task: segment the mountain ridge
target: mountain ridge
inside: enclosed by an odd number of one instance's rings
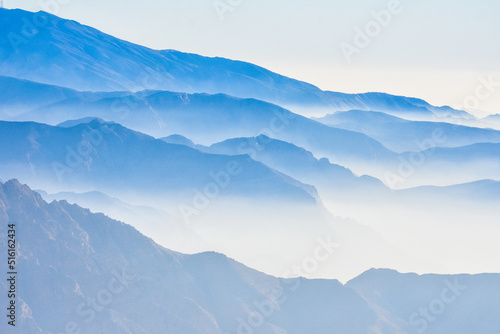
[[[216,93],[223,93],[244,98],[255,98],[278,104],[290,108],[297,105],[304,113],[316,107],[324,110],[375,109],[399,110],[409,115],[429,117],[473,117],[463,111],[454,110],[448,107],[435,107],[420,99],[395,96],[383,93],[349,94],[324,91],[313,85],[277,74],[266,69],[243,61],[235,61],[219,57],[212,58],[171,50],[154,50],[112,37],[93,28],[43,12],[35,13],[18,10],[2,10],[0,14],[3,18],[0,28],[7,32],[6,37],[16,33],[21,40],[12,49],[12,41],[0,38],[0,43],[4,50],[4,54],[0,54],[0,75],[4,75],[73,88],[79,90],[102,91],[158,89],[171,91]],[[24,30],[21,24],[23,17],[29,22],[44,18],[29,37],[24,38],[18,34]],[[43,67],[38,63],[44,55],[34,55],[35,50],[42,50],[52,56],[43,58]],[[21,50],[26,59],[22,62],[15,50]]]

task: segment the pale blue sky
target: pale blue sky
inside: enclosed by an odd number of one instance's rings
[[[224,13],[222,21],[215,8],[213,0],[146,0],[133,2],[128,0],[102,0],[93,2],[80,0],[4,0],[6,8],[20,7],[34,12],[44,8],[62,17],[74,19],[121,38],[157,49],[174,49],[210,56],[218,56],[249,61],[283,74],[310,82],[324,89],[348,92],[381,91],[424,98],[433,104],[458,106],[474,92],[479,84],[478,76],[493,75],[494,80],[500,81],[500,0],[400,0],[400,9],[390,17],[391,22],[370,39],[370,44],[352,55],[350,64],[346,60],[340,48],[342,42],[352,44],[358,28],[363,30],[375,21],[370,12],[386,9],[393,0],[220,0],[231,5],[232,10]],[[479,108],[492,113],[500,113],[500,86],[487,99],[479,101]],[[45,7],[56,2],[57,7]]]

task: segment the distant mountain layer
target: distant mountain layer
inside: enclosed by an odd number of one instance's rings
[[[338,128],[363,133],[377,140],[390,149],[399,152],[421,150],[427,149],[429,145],[436,147],[455,147],[487,142],[500,143],[500,131],[465,126],[440,122],[409,121],[380,112],[357,110],[353,110],[345,112],[340,112],[328,115],[321,118],[314,118],[320,122]]]
[[[426,154],[425,165],[418,168],[417,173],[412,174],[407,187],[433,183],[443,179],[439,171],[448,169],[428,168],[439,156],[429,154],[433,147],[451,147],[476,143],[499,141],[499,131],[475,128],[439,122],[425,122],[409,121],[379,112],[361,111],[340,112],[318,120],[334,125],[329,126],[293,113],[276,105],[252,99],[240,99],[225,95],[187,94],[158,91],[97,93],[69,91],[63,88],[0,76],[0,98],[7,102],[0,104],[0,111],[5,119],[33,120],[66,126],[89,122],[96,118],[115,121],[128,127],[161,138],[173,135],[181,135],[199,144],[209,145],[215,142],[221,142],[229,138],[250,138],[262,135],[289,143],[308,150],[319,159],[325,157],[335,164],[346,166],[358,174],[370,174],[386,181],[386,171],[397,172],[401,165],[401,157],[406,161],[415,161],[411,153],[404,153],[400,156],[369,136],[373,136],[395,150],[404,151],[418,151],[432,148]],[[488,178],[498,179],[495,172],[482,175],[473,174],[478,168],[467,168],[461,177],[452,180],[457,184]],[[195,146],[179,137],[174,136],[165,141],[203,150],[203,146]],[[430,178],[416,179],[425,170],[431,171]],[[456,159],[460,159],[461,148],[457,148]],[[464,157],[464,163],[469,163],[471,159]],[[248,154],[247,150],[243,150],[241,154]],[[473,163],[476,155],[471,157]],[[61,90],[61,94],[53,93]]]
[[[317,200],[312,189],[294,180],[242,155],[233,157],[221,155],[206,154],[186,146],[171,144],[128,129],[114,123],[105,123],[95,120],[88,123],[83,123],[70,127],[57,127],[31,122],[0,122],[0,170],[4,176],[12,175],[44,184],[50,184],[63,190],[69,186],[105,190],[111,190],[115,193],[134,191],[152,196],[156,194],[174,193],[179,197],[197,187],[201,189],[210,182],[228,183],[224,190],[226,195],[282,197],[313,203]]]
[[[481,119],[481,121],[486,123],[490,125],[498,130],[500,130],[500,114],[494,114],[496,115],[491,115],[487,117]]]
[[[303,112],[310,112],[312,107],[327,111],[356,109],[389,111],[403,115],[427,118],[442,117],[458,117],[473,118],[469,114],[446,107],[438,108],[430,105],[423,100],[379,93],[357,94],[347,94],[323,91],[312,85],[279,75],[263,68],[249,63],[216,57],[212,58],[170,50],[154,50],[121,40],[92,28],[42,12],[34,13],[18,10],[0,9],[0,29],[3,33],[0,37],[0,75],[9,76],[82,90],[97,91],[115,91],[119,90],[136,91],[147,89],[163,90],[193,93],[223,93],[244,98],[255,98],[287,106],[301,106]]]
[[[398,191],[400,196],[408,196],[408,198],[415,198],[420,194],[420,198],[424,198],[429,201],[432,201],[441,198],[447,198],[451,200],[456,200],[465,201],[472,196],[477,202],[481,202],[486,206],[492,204],[497,206],[500,201],[500,181],[492,180],[482,180],[463,184],[459,184],[445,187],[433,186],[425,186],[407,189]],[[448,205],[453,205],[453,203],[442,203]],[[495,211],[498,209],[495,206]]]
[[[85,332],[169,334],[185,333],[193,334],[251,333],[256,332],[274,334],[331,333],[335,334],[376,332],[389,334],[418,332],[467,334],[476,330],[481,333],[497,333],[500,329],[500,322],[495,312],[500,306],[500,275],[427,275],[401,274],[388,270],[370,270],[344,286],[335,280],[282,279],[266,275],[248,268],[220,254],[212,253],[185,255],[162,248],[129,226],[63,201],[48,204],[36,193],[14,180],[0,184],[0,232],[7,236],[7,225],[15,222],[19,259],[16,270],[20,273],[18,284],[16,334],[43,334],[63,332],[69,328]],[[7,295],[7,282],[3,279],[0,283],[1,295]],[[0,246],[6,250],[6,238],[0,238]],[[2,333],[8,333],[7,324],[2,321]]]
[[[402,155],[400,168],[405,170],[401,175],[410,170],[411,174],[406,181],[407,187],[427,184],[438,185],[451,185],[476,181],[487,179],[491,179],[500,181],[500,143],[479,143],[460,147],[440,147],[428,149],[420,153],[406,153]],[[413,165],[408,161],[421,161]],[[420,180],[427,180],[427,183],[419,182],[413,182]],[[472,196],[471,199],[474,200],[476,196]]]
[[[484,118],[483,119],[483,120],[500,121],[500,114],[495,114],[493,115],[488,116]]]
[[[210,144],[230,138],[243,137],[251,137],[261,134],[286,141],[305,148],[319,155],[328,157],[340,164],[349,164],[352,160],[375,161],[386,161],[395,158],[395,154],[373,139],[363,134],[346,130],[333,128],[291,112],[276,105],[253,99],[241,99],[222,94],[211,95],[207,94],[187,94],[162,91],[146,91],[135,93],[114,92],[110,93],[73,92],[72,97],[55,102],[52,98],[34,108],[29,99],[25,98],[27,90],[32,95],[48,96],[50,91],[57,89],[53,86],[45,86],[0,76],[0,83],[4,82],[4,90],[0,91],[0,95],[18,101],[28,101],[24,109],[32,109],[9,119],[32,120],[56,124],[72,119],[80,119],[88,117],[96,117],[116,122],[130,128],[159,138],[175,134],[180,134],[189,138],[199,144]],[[19,104],[4,103],[3,108],[5,114],[15,114],[19,108]],[[32,85],[36,85],[36,90],[31,89]]]
[[[318,159],[310,152],[287,142],[271,138],[264,135],[254,137],[229,139],[202,149],[206,152],[231,155],[245,154],[249,154],[251,158],[284,173],[324,191],[323,196],[327,193],[334,194],[339,197],[345,198],[348,193],[355,193],[358,200],[369,192],[374,191],[379,196],[387,190],[383,184],[377,179],[367,176],[359,177],[355,175],[348,169],[344,167],[330,163],[327,158]]]

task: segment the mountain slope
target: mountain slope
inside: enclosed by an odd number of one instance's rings
[[[347,94],[322,91],[315,86],[279,75],[263,68],[249,63],[221,58],[211,58],[169,50],[153,50],[118,39],[87,26],[42,12],[34,13],[18,10],[0,9],[0,30],[7,33],[0,35],[0,75],[4,75],[72,88],[79,90],[103,91],[156,89],[192,93],[197,92],[214,93],[223,93],[244,98],[255,98],[279,104],[286,107],[298,106],[302,112],[310,112],[319,108],[323,114],[327,111],[357,109],[391,111],[405,115],[429,118],[449,116],[450,112],[458,117],[470,118],[470,114],[460,111],[453,111],[449,108],[436,108],[421,100],[379,93],[359,94]],[[25,22],[34,22],[40,23],[25,37],[21,35]],[[18,39],[8,38],[15,33]]]
[[[42,195],[43,199],[50,203],[54,200],[65,201],[89,209],[93,212],[103,213],[110,217],[117,220],[126,222],[138,230],[143,234],[151,238],[157,243],[161,245],[168,245],[169,248],[182,252],[188,253],[205,251],[210,248],[204,239],[197,235],[193,230],[177,217],[168,213],[163,210],[148,206],[133,205],[116,198],[111,197],[99,191],[94,191],[85,193],[63,192],[53,194],[49,194],[41,190],[36,191]]]
[[[376,310],[379,315],[388,315],[396,323],[406,324],[405,329],[407,333],[427,333],[431,334],[446,333],[496,333],[500,327],[500,321],[496,314],[500,308],[500,290],[497,285],[500,279],[500,274],[464,275],[429,275],[401,274],[392,270],[378,269],[380,270],[371,270],[348,282],[347,286],[352,288],[360,294]]]

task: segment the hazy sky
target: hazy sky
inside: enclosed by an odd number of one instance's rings
[[[159,49],[174,49],[210,56],[219,56],[252,62],[279,73],[315,84],[323,89],[346,92],[383,91],[389,93],[421,97],[436,105],[468,106],[469,110],[477,107],[490,113],[500,113],[500,1],[494,0],[258,0],[147,0],[140,1],[118,0],[85,1],[81,0],[4,0],[6,8],[18,7],[33,11],[43,9],[62,17],[73,19],[129,41]],[[389,9],[393,10],[390,15],[380,15],[381,24],[376,22],[373,12]],[[480,76],[494,83],[487,85],[481,83]],[[368,30],[370,36],[363,38],[359,32]]]

